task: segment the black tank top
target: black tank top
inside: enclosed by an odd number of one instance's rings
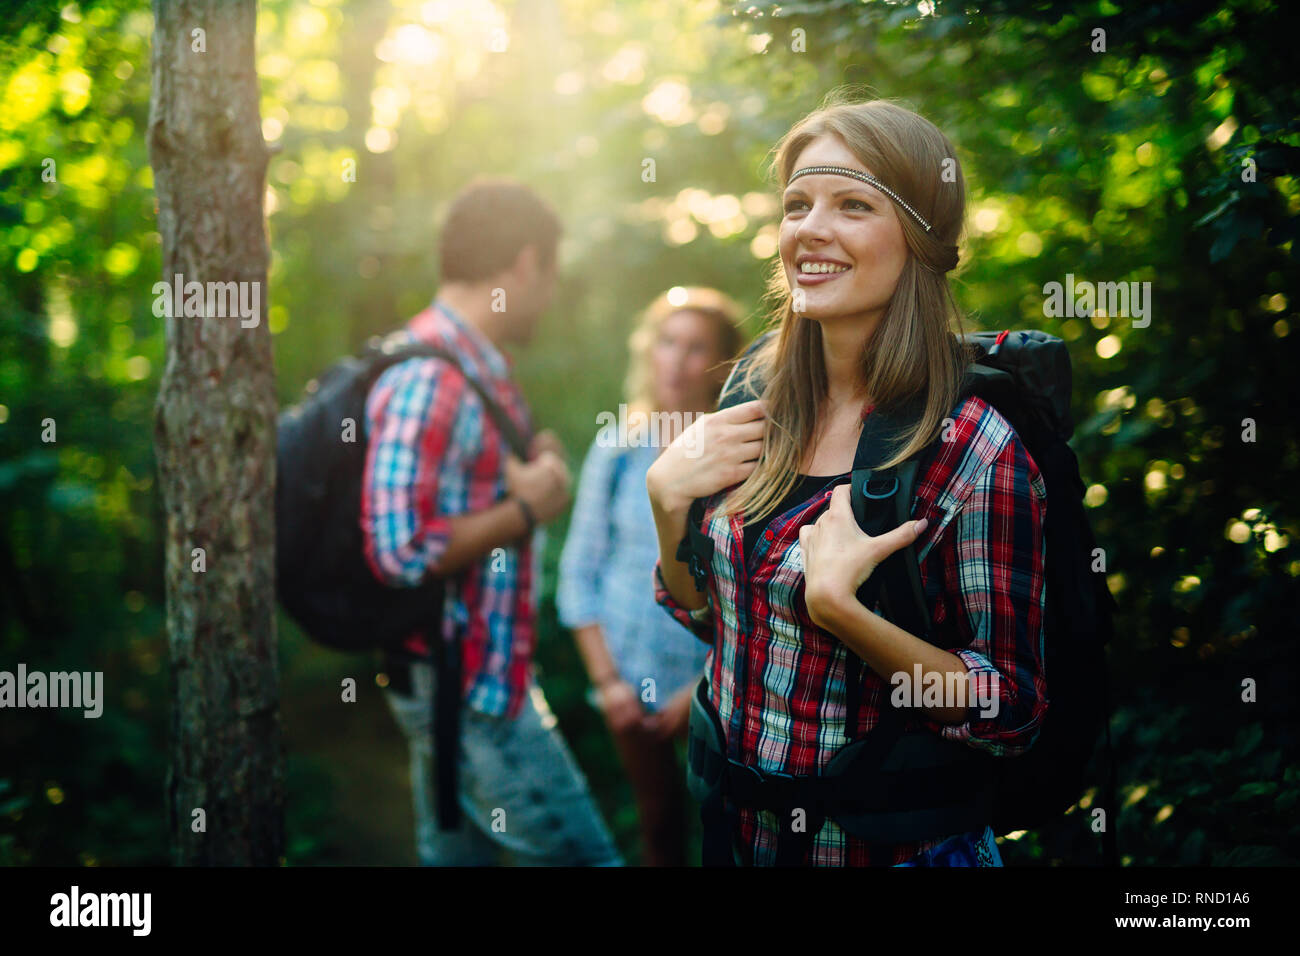
[[[768,513],[759,520],[745,526],[743,530],[743,544],[746,563],[750,561],[753,549],[758,537],[771,519],[805,502],[831,483],[849,476],[849,471],[839,475],[824,476],[798,475],[795,483],[788,494]]]

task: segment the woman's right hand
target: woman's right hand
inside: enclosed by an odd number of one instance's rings
[[[763,446],[766,421],[761,400],[752,400],[717,412],[702,414],[669,445],[651,466],[646,475],[647,490],[653,504],[668,515],[685,513],[694,499],[710,495],[743,481],[754,471]]]
[[[611,732],[621,734],[635,727],[639,726],[645,715],[635,688],[629,683],[623,680],[615,679],[597,689],[597,697],[602,713]]]

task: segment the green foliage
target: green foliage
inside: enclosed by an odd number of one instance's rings
[[[1300,106],[1279,6],[1265,0],[1140,4],[991,1],[974,10],[940,1],[923,17],[915,4],[827,2],[716,4],[558,0],[544,5],[474,4],[452,17],[439,4],[269,0],[260,5],[258,47],[264,137],[278,149],[268,169],[269,313],[283,403],[336,357],[421,310],[436,290],[435,225],[455,191],[477,172],[516,175],[552,198],[565,222],[561,285],[539,342],[518,364],[538,421],[557,429],[575,456],[592,440],[596,412],[619,402],[628,335],[639,309],[671,284],[716,285],[757,311],[779,213],[764,167],[772,144],[833,87],[855,83],[918,107],[955,142],[970,187],[968,232],[955,288],[977,327],[1042,327],[1072,344],[1078,448],[1095,524],[1122,615],[1111,655],[1121,790],[1120,849],[1134,864],[1297,860],[1295,682],[1297,444],[1293,418],[1299,212]],[[151,417],[163,355],[162,326],[150,308],[160,265],[147,146],[151,14],[143,2],[21,5],[0,36],[0,666],[105,671],[105,716],[5,713],[0,736],[8,761],[0,785],[0,863],[161,863],[168,702],[159,502],[155,493]],[[552,528],[544,557],[542,683],[628,856],[637,856],[630,793],[598,717],[586,706],[579,662],[550,605],[562,527]],[[290,765],[290,863],[347,860],[344,767],[324,757],[326,738],[371,733],[345,716],[298,739]],[[1153,283],[1154,309],[1147,328],[1117,316],[1047,319],[1042,286],[1066,277]],[[1097,844],[1082,805],[1054,832],[1005,842],[1007,862],[1095,861]],[[346,665],[284,632],[285,708],[292,708]],[[493,27],[509,28],[507,52],[488,49]],[[1258,683],[1258,704],[1240,703],[1244,678]],[[57,443],[40,441],[47,418],[57,423]],[[1092,51],[1096,28],[1105,29],[1106,52]]]

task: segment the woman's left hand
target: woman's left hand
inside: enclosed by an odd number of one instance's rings
[[[658,713],[647,714],[643,720],[643,727],[647,733],[660,740],[670,740],[682,735],[689,721],[690,705],[695,685],[689,685],[676,693]]]
[[[863,531],[852,514],[849,485],[841,484],[833,489],[829,505],[816,522],[800,529],[800,542],[803,558],[805,581],[805,602],[813,622],[827,630],[830,620],[838,609],[855,600],[858,589],[887,557],[902,548],[911,545],[924,531],[929,520],[908,521],[893,530],[874,537]]]

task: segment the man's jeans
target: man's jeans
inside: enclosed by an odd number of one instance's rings
[[[412,696],[389,690],[384,693],[394,717],[408,738],[418,857],[421,865],[466,866],[497,864],[504,849],[521,865],[622,865],[622,860],[539,687],[535,684],[516,719],[487,716],[463,706],[461,717],[460,801],[463,812],[458,830],[445,832],[438,829],[430,725],[433,672],[427,662],[412,663]]]

